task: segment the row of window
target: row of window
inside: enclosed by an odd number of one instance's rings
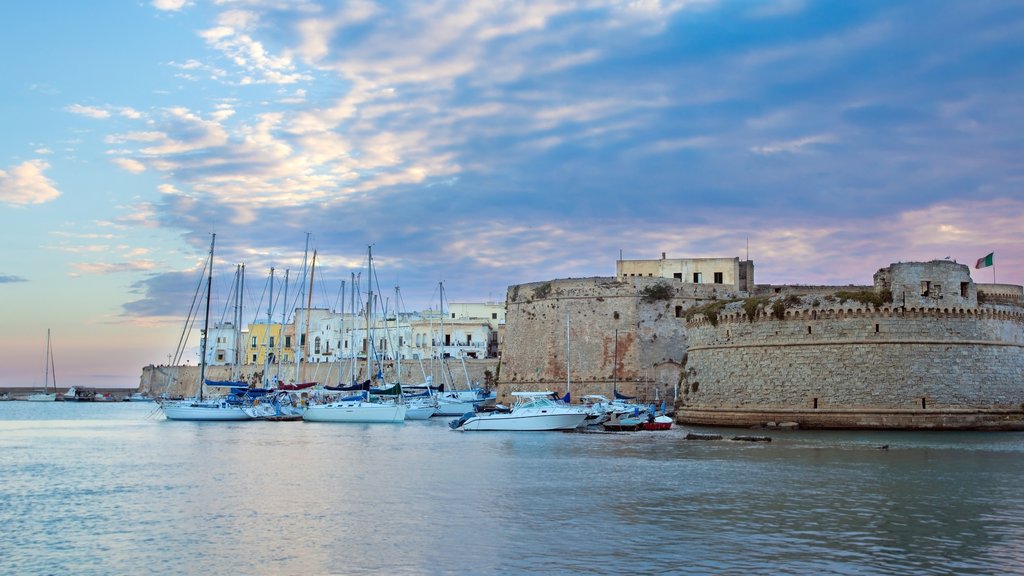
[[[724,273],[720,272],[713,272],[713,284],[724,284]],[[700,272],[696,272],[692,274],[692,283],[699,284],[704,283],[704,275]],[[673,278],[679,280],[683,280],[683,273],[678,272],[673,274]],[[643,278],[644,274],[625,274],[624,277],[635,277],[639,276]],[[654,273],[648,273],[646,277],[653,277]]]

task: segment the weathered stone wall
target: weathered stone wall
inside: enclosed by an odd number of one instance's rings
[[[898,428],[1024,428],[1024,314],[1018,307],[875,309],[857,306],[823,309],[807,308],[787,311],[781,320],[763,312],[751,321],[740,310],[718,315],[717,326],[701,315],[688,324],[690,346],[682,397],[676,416],[683,423],[747,426],[774,421],[795,421],[806,427],[854,428],[859,427]]]
[[[498,389],[500,401],[509,401],[511,391],[548,390],[564,393],[567,387],[566,356],[568,351],[569,388],[575,398],[591,393],[612,396],[613,388],[648,403],[660,398],[671,400],[679,382],[687,343],[685,324],[680,312],[701,301],[719,298],[735,298],[736,294],[720,286],[692,284],[670,279],[636,277],[620,280],[613,278],[564,279],[510,286],[506,301],[506,322]],[[646,291],[667,286],[667,291],[658,298],[645,297]],[[566,322],[569,326],[567,347]]]
[[[410,384],[421,384],[427,375],[432,375],[435,386],[443,382],[450,388],[453,380],[457,388],[465,387],[467,372],[470,380],[484,386],[488,379],[495,377],[498,367],[498,359],[466,359],[464,371],[461,361],[449,360],[447,368],[442,375],[442,367],[436,360],[432,365],[429,360],[419,361],[403,361],[401,365],[402,374],[401,381]],[[149,366],[143,368],[138,390],[155,396],[166,393],[172,397],[196,395],[199,381],[199,367],[194,365],[188,366]],[[349,361],[306,364],[303,380],[332,385],[351,380],[351,366]],[[262,383],[262,367],[243,366],[241,378],[257,386]],[[207,368],[207,378],[211,380],[229,380],[231,367],[214,366]],[[397,367],[393,362],[386,362],[384,369],[385,379],[390,383],[398,380]],[[282,380],[293,380],[295,372],[294,364],[284,364],[282,368]],[[365,361],[356,361],[357,379],[366,379]],[[207,390],[214,395],[223,394],[227,390],[212,388]]]

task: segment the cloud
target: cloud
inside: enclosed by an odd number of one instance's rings
[[[2,274],[0,274],[0,284],[17,283],[21,283],[29,281],[24,278],[17,276]]]
[[[66,107],[65,110],[74,114],[96,119],[105,119],[110,117],[110,112],[104,109],[95,107],[76,104]]]
[[[145,165],[137,160],[129,158],[115,158],[111,161],[124,170],[136,174],[144,172],[146,170]]]
[[[30,160],[4,170],[0,170],[0,202],[12,206],[23,206],[31,204],[40,204],[54,200],[61,195],[52,182],[43,173],[51,166],[44,160]]]
[[[750,150],[757,154],[768,155],[784,153],[789,153],[791,154],[805,152],[808,147],[835,142],[836,138],[828,134],[822,134],[785,141],[775,142],[761,146],[754,146]]]
[[[104,275],[129,272],[145,272],[154,269],[154,263],[147,260],[139,260],[141,261],[110,263],[104,263],[100,262],[88,263],[76,263],[71,265],[74,271],[71,276],[90,275]]]
[[[180,11],[186,6],[191,5],[191,0],[152,0],[152,4],[157,10],[166,11]]]

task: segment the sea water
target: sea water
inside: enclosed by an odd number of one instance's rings
[[[444,418],[396,425],[358,425],[293,422],[190,423],[166,421],[152,403],[0,403],[0,574],[1024,574],[1024,433],[772,431],[770,444],[730,441],[729,437],[751,431],[678,427],[666,432],[606,433],[454,432]],[[721,441],[686,441],[687,431],[723,433]]]

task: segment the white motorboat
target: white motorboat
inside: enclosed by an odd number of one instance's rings
[[[542,392],[513,392],[516,401],[511,410],[467,414],[449,424],[452,429],[464,431],[530,431],[571,430],[576,428],[587,418],[588,412],[580,407],[570,406],[555,400],[551,391]]]

